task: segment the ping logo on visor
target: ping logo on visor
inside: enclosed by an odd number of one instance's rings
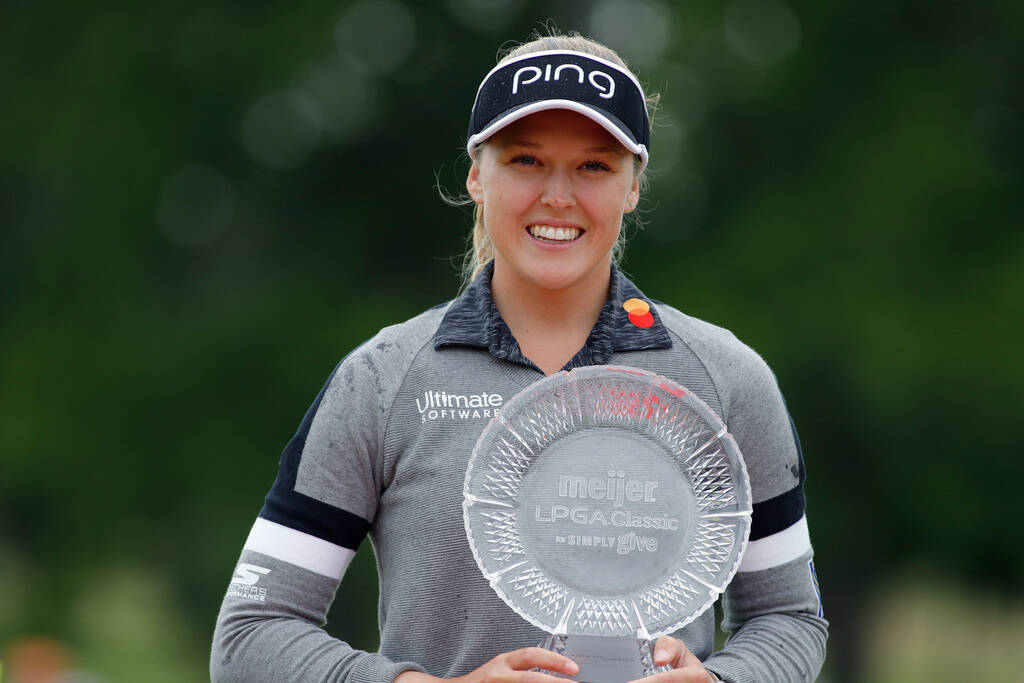
[[[479,87],[470,120],[467,149],[471,155],[476,147],[502,128],[519,119],[536,112],[551,109],[568,109],[588,117],[601,125],[632,153],[640,157],[643,167],[648,161],[650,126],[642,87],[629,71],[614,63],[588,54],[572,51],[544,51],[525,55],[503,62],[489,72]]]
[[[520,86],[525,86],[540,81],[542,74],[544,82],[556,81],[560,80],[561,72],[567,69],[573,70],[578,76],[580,84],[584,83],[585,71],[580,65],[572,63],[563,63],[556,66],[552,73],[552,63],[547,63],[542,73],[540,66],[529,65],[519,68],[512,77],[512,83],[511,94],[516,95]],[[610,98],[614,96],[615,86],[615,80],[607,73],[600,70],[595,70],[586,75],[589,83],[600,92],[600,98]],[[568,78],[572,78],[571,71]]]

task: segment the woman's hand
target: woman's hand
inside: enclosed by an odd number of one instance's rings
[[[719,680],[705,669],[702,663],[686,646],[681,640],[668,636],[662,636],[656,643],[654,655],[654,662],[656,666],[670,665],[672,669],[642,679],[643,683],[713,683]]]
[[[530,670],[536,667],[573,676],[578,673],[579,667],[570,659],[554,652],[536,647],[531,647],[500,654],[468,674],[451,680],[461,683],[565,683],[565,680],[540,672]],[[405,671],[396,678],[394,683],[430,683],[442,680],[428,675],[413,671]]]

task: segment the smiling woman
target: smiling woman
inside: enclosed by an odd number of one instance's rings
[[[483,429],[517,393],[547,375],[584,366],[616,364],[653,372],[688,388],[724,421],[744,456],[754,500],[750,543],[723,602],[724,628],[733,632],[724,649],[714,653],[715,616],[711,609],[656,645],[655,663],[668,666],[652,683],[726,681],[812,681],[823,663],[826,637],[804,508],[804,468],[798,440],[773,375],[762,359],[728,332],[646,297],[615,265],[624,217],[636,209],[650,147],[650,122],[642,86],[613,51],[579,36],[548,36],[526,43],[486,74],[476,95],[467,144],[472,161],[465,185],[476,206],[471,281],[458,298],[384,330],[346,356],[333,372],[281,457],[278,475],[250,532],[222,606],[214,637],[210,671],[214,681],[366,681],[432,683],[441,677],[468,683],[499,680],[558,683],[535,668],[575,675],[580,669],[564,655],[535,647],[547,634],[509,610],[482,575],[468,545],[462,512],[462,486],[472,450]],[[329,636],[321,627],[349,561],[366,535],[374,541],[380,581],[381,646],[378,653],[361,652]],[[622,496],[651,495],[639,479],[622,487]],[[637,455],[621,454],[621,465],[624,477]]]
[[[548,375],[563,367],[583,346],[604,303],[610,279],[610,264],[621,249],[623,216],[635,210],[639,197],[641,175],[647,163],[651,125],[641,84],[612,50],[577,36],[539,38],[509,53],[482,81],[472,113],[467,148],[473,160],[465,185],[477,207],[474,231],[474,275],[493,259],[492,295],[524,354]],[[543,307],[520,305],[527,302],[544,302]]]
[[[548,375],[565,365],[583,344],[604,303],[610,279],[611,251],[620,236],[623,214],[634,209],[639,191],[631,154],[599,124],[581,114],[560,108],[532,113],[503,128],[478,149],[466,182],[471,197],[481,207],[482,219],[494,249],[494,271],[491,281],[492,295],[525,353]],[[519,306],[519,302],[546,302],[542,308]]]
[[[620,57],[612,50],[592,40],[574,34],[541,36],[509,51],[481,83],[471,118],[467,149],[474,158],[476,147],[509,122],[533,112],[551,107],[542,98],[551,85],[580,85],[572,99],[556,98],[565,110],[578,112],[605,126],[606,130],[625,148],[634,154],[633,165],[639,189],[645,187],[644,172],[647,163],[650,132],[649,109],[656,107],[658,95],[645,95],[642,87]],[[466,260],[464,278],[467,282],[477,275],[494,256],[493,246],[484,223],[483,206],[478,202],[473,231],[473,249]],[[532,57],[544,56],[539,53],[552,53],[555,59],[541,66],[522,63]],[[617,262],[625,246],[621,231],[612,252],[612,260]],[[594,65],[590,72],[565,55],[588,56],[582,63]],[[517,96],[517,102],[509,107],[503,90]],[[540,89],[540,101],[527,101],[531,95],[536,95]],[[613,97],[618,110],[609,110]],[[623,92],[640,97],[623,98]],[[615,99],[617,80],[620,85]]]

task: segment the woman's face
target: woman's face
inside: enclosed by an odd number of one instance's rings
[[[519,284],[550,290],[606,285],[611,252],[621,228],[622,215],[635,209],[639,191],[632,154],[596,122],[576,112],[557,109],[535,113],[506,126],[480,147],[467,178],[467,188],[474,201],[483,207],[485,225],[495,248],[495,278],[509,284]]]

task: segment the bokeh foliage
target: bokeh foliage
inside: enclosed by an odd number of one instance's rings
[[[800,431],[808,464],[809,513],[833,635],[833,675],[853,681],[867,596],[891,573],[916,565],[963,582],[991,582],[1019,596],[1024,558],[1017,522],[1024,373],[1019,357],[1024,307],[1024,234],[1019,227],[1024,165],[1024,7],[1018,3],[701,1],[669,4],[657,0],[545,3],[524,0],[336,3],[302,0],[291,3],[121,3],[6,6],[0,34],[3,95],[0,141],[0,645],[22,633],[48,633],[87,653],[102,651],[91,619],[117,619],[132,603],[183,623],[185,671],[201,673],[213,620],[234,559],[276,470],[277,455],[337,359],[376,330],[454,296],[470,215],[439,200],[436,184],[458,195],[467,163],[461,152],[472,94],[505,40],[525,38],[544,19],[600,37],[621,51],[662,99],[652,140],[652,189],[642,205],[646,227],[632,235],[624,267],[647,294],[734,331],[772,364]],[[373,647],[372,556],[363,552],[334,606],[370,615],[335,632]],[[119,584],[139,599],[113,599]]]

